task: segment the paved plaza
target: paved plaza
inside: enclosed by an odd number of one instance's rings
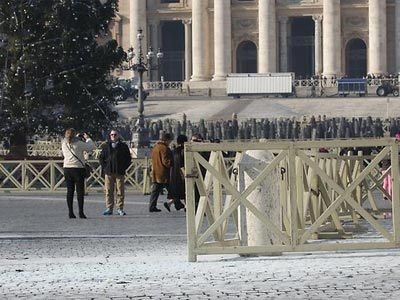
[[[175,97],[163,96],[160,94],[155,97],[151,97],[144,102],[146,118],[155,119],[153,120],[171,118],[181,120],[184,113],[187,115],[188,120],[197,121],[202,118],[206,120],[226,120],[231,119],[234,112],[238,115],[238,119],[243,120],[250,118],[284,118],[325,115],[329,117],[365,117],[369,116],[382,118],[391,117],[398,117],[400,114],[400,98],[396,97],[382,98],[378,97],[316,98],[266,98],[258,97],[235,99],[228,97],[214,97],[210,98],[197,96],[188,97],[184,96]],[[129,101],[122,102],[116,107],[121,117],[126,119],[137,115],[137,102]]]
[[[288,254],[278,257],[257,257],[248,258],[231,255],[200,256],[198,263],[189,263],[186,256],[185,215],[182,211],[163,212],[151,214],[147,212],[147,196],[128,194],[126,208],[127,216],[121,217],[117,216],[105,217],[101,215],[104,207],[102,194],[92,194],[87,197],[86,206],[87,220],[68,220],[63,195],[38,195],[0,194],[0,201],[0,299],[26,298],[30,299],[225,299],[400,299],[400,251],[392,250]]]

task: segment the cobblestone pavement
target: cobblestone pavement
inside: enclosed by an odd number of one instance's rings
[[[12,196],[0,195],[0,299],[22,298],[34,299],[209,299],[400,299],[400,251],[394,250],[365,251],[359,252],[285,254],[279,257],[244,258],[233,255],[217,256],[201,256],[198,263],[188,263],[186,255],[185,219],[183,212],[163,212],[156,214],[147,214],[147,197],[129,194],[126,209],[129,214],[125,217],[102,217],[101,213],[104,205],[101,195],[91,195],[87,198],[86,209],[89,220],[70,220],[66,218],[65,204],[61,196]]]

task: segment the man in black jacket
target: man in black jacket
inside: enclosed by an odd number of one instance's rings
[[[104,146],[101,152],[99,159],[103,172],[105,175],[105,187],[106,209],[102,215],[112,215],[114,206],[114,190],[116,186],[116,193],[117,191],[116,200],[117,214],[121,216],[126,215],[124,208],[124,200],[125,194],[124,179],[126,171],[131,163],[131,155],[128,146],[121,140],[117,130],[112,130],[109,135],[110,139]]]

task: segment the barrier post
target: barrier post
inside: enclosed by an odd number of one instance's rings
[[[151,180],[149,172],[149,161],[148,157],[145,157],[143,175],[143,187],[142,192],[144,195],[148,195],[150,194],[150,190]]]
[[[26,165],[26,160],[24,159],[25,160],[21,161],[21,181],[23,191],[25,191],[27,190],[27,186],[29,183],[29,179],[27,178]]]
[[[292,142],[289,147],[288,156],[288,173],[289,183],[290,211],[290,228],[291,244],[294,249],[298,243],[298,220],[297,201],[296,178],[296,151]]]
[[[195,179],[193,173],[195,172],[194,165],[194,161],[193,152],[187,151],[187,146],[185,146],[185,176],[186,200],[186,217],[187,221],[188,247],[188,262],[197,262],[197,256],[195,252],[196,246],[196,236],[197,238],[195,223],[195,206],[194,191]]]
[[[398,143],[400,141],[394,140],[392,144],[391,151],[391,164],[392,170],[391,168],[392,176],[392,207],[393,221],[394,243],[400,243],[400,188],[399,165],[399,148]]]
[[[53,191],[55,190],[55,163],[52,159],[50,162],[50,190]]]

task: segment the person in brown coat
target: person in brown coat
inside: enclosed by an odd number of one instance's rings
[[[151,191],[149,208],[149,212],[157,212],[162,211],[157,208],[157,202],[159,195],[164,188],[164,187],[168,187],[170,170],[173,162],[172,151],[168,148],[173,139],[172,135],[168,133],[164,133],[161,140],[157,142],[152,150],[152,187]]]

